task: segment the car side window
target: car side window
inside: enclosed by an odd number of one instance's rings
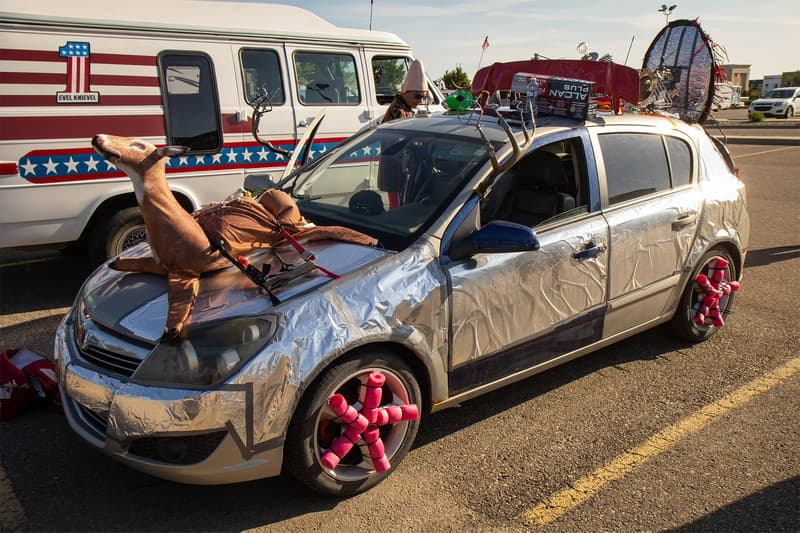
[[[483,223],[493,220],[503,220],[517,223],[532,227],[589,212],[588,191],[584,155],[581,140],[576,138],[557,142],[544,146],[525,156],[499,178],[481,207],[481,219]]]
[[[301,103],[308,105],[355,105],[361,103],[361,89],[359,85],[355,59],[352,55],[336,53],[298,52],[294,54],[294,65],[297,82],[298,97]]]
[[[610,133],[599,135],[599,142],[604,161],[609,203],[613,204],[661,191],[670,189],[670,175],[664,145],[661,135],[637,133]]]
[[[165,113],[166,136],[169,144],[189,146],[194,153],[215,153],[222,147],[222,136],[218,93],[211,59],[205,54],[190,52],[165,52],[158,55],[158,61],[163,105]]]
[[[677,187],[691,183],[692,169],[691,153],[688,145],[683,141],[674,137],[667,136],[666,141],[669,159],[670,170],[672,186]]]
[[[242,70],[245,101],[251,105],[255,98],[266,92],[272,105],[283,105],[286,101],[283,84],[279,56],[276,51],[267,49],[241,49],[240,54],[240,59]]]

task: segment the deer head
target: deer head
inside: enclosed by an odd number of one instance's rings
[[[187,152],[189,148],[184,146],[166,146],[158,147],[142,139],[122,137],[104,134],[98,134],[92,140],[92,145],[97,152],[107,160],[125,172],[133,182],[137,199],[141,204],[145,182],[162,179],[166,179],[163,171],[165,158],[180,156]]]

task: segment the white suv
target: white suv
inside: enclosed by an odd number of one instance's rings
[[[759,112],[769,116],[780,116],[785,118],[789,118],[793,116],[800,105],[800,87],[783,87],[770,90],[765,96],[754,101],[749,106],[748,113]]]

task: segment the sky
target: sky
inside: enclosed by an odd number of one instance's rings
[[[464,0],[459,2],[448,0],[372,0],[372,29],[395,33],[412,46],[416,56],[422,59],[429,78],[436,79],[459,65],[471,79],[478,67],[498,62],[528,59],[537,53],[549,58],[578,59],[576,48],[581,42],[587,43],[588,50],[612,55],[615,62],[624,64],[630,47],[627,65],[639,69],[649,44],[666,23],[666,17],[658,11],[662,3],[637,0],[572,0],[568,1],[510,0]],[[751,64],[750,79],[760,79],[765,75],[800,70],[800,3],[796,0],[695,0],[678,4],[668,20],[698,18],[705,32],[727,51],[728,63]],[[338,26],[365,29],[370,26],[370,0],[272,0],[304,8]],[[487,36],[489,44],[481,60],[481,46]]]

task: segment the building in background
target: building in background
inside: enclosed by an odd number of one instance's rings
[[[782,74],[776,74],[774,75],[765,75],[764,77],[760,95],[763,96],[768,92],[773,89],[777,88],[781,86],[782,78]]]
[[[726,79],[732,84],[742,88],[742,94],[746,94],[749,92],[750,74],[750,64],[725,64],[720,67],[725,71],[727,76]]]

